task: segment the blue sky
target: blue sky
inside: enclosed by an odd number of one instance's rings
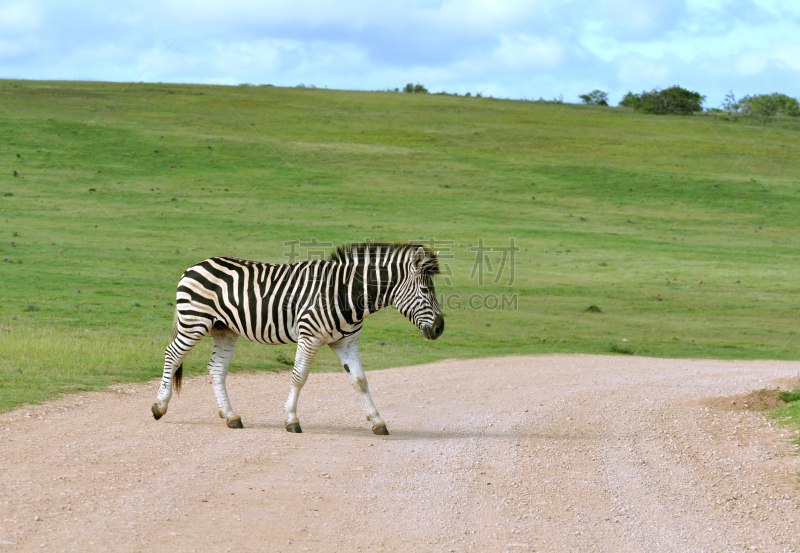
[[[380,90],[420,82],[433,91],[484,93],[496,97],[550,99],[562,95],[565,101],[578,102],[578,95],[598,88],[608,92],[614,104],[629,90],[638,91],[677,84],[707,95],[706,107],[718,107],[729,89],[737,95],[776,92],[800,97],[800,0],[627,0],[583,1],[436,0],[376,1],[302,0],[282,3],[269,0],[134,0],[84,1],[2,0],[0,8],[0,78],[272,84],[282,86],[302,84],[341,89]]]

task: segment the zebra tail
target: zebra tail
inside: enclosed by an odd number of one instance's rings
[[[180,394],[182,383],[183,363],[176,369],[173,375],[174,388],[177,394]]]
[[[182,383],[183,362],[175,371],[173,375],[173,381],[175,390],[177,394],[180,394]],[[178,335],[178,310],[176,306],[173,322],[172,335],[172,341],[174,342]]]

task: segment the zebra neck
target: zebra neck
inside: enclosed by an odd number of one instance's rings
[[[349,271],[345,271],[343,284],[348,291],[348,303],[351,307],[352,319],[359,322],[369,315],[378,311],[383,308],[394,304],[396,288],[401,276],[397,270],[391,270],[385,265],[377,263],[362,263],[352,266]]]

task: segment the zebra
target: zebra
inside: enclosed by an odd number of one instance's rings
[[[184,357],[209,333],[215,342],[208,366],[220,416],[230,428],[243,428],[241,418],[232,407],[226,390],[226,378],[239,336],[264,344],[297,343],[289,396],[284,406],[286,417],[285,427],[288,432],[302,433],[297,413],[298,398],[317,352],[325,343],[336,353],[353,386],[361,398],[374,434],[385,435],[389,433],[372,400],[360,358],[358,342],[364,318],[388,306],[393,306],[420,329],[425,340],[436,340],[444,332],[444,318],[436,298],[433,279],[440,271],[436,254],[426,247],[403,243],[380,243],[339,245],[327,259],[285,264],[272,264],[229,257],[212,257],[189,267],[178,282],[172,341],[166,348],[163,373],[156,401],[150,410],[157,421],[165,414],[174,389],[180,392]]]

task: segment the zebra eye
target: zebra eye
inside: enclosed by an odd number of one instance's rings
[[[423,285],[420,289],[421,293],[426,294],[429,292],[428,288],[424,286]]]

